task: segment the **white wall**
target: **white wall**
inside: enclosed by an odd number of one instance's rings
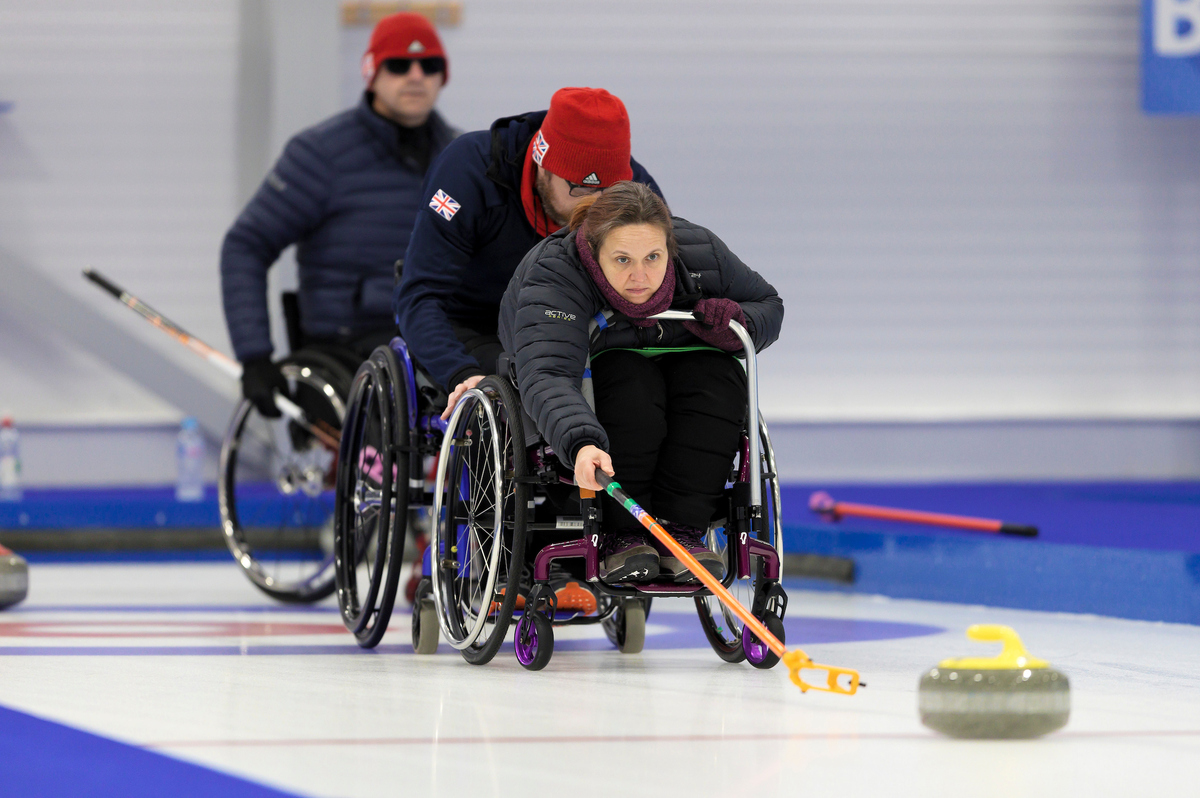
[[[220,237],[229,222],[234,196],[234,81],[237,16],[235,3],[150,0],[40,0],[36,3],[0,1],[0,98],[14,104],[0,119],[0,162],[0,247],[36,268],[67,292],[104,306],[113,319],[135,326],[140,322],[80,278],[82,268],[97,268],[142,295],[191,331],[220,345],[225,342],[215,270]],[[13,330],[11,303],[21,300],[8,295],[9,315],[0,325],[8,345],[0,347],[0,404],[23,421],[50,423],[97,422],[154,422],[178,418],[177,411],[55,336],[55,318],[42,319],[35,330]],[[177,346],[147,326],[142,335],[168,351]]]
[[[222,234],[290,135],[337,110],[337,6],[335,0],[251,0],[199,3],[170,0],[43,1],[34,4],[0,0],[0,99],[13,105],[0,119],[0,244],[3,254],[29,264],[68,295],[82,299],[108,319],[201,380],[212,382],[231,400],[236,386],[79,278],[82,268],[97,268],[202,339],[229,351],[219,294],[218,257]],[[184,408],[173,407],[57,331],[53,313],[22,317],[21,296],[0,296],[0,336],[11,345],[0,347],[0,409],[26,424],[153,424],[176,421]],[[277,286],[294,285],[294,269],[284,262],[272,277]]]
[[[858,422],[1018,419],[1168,419],[1198,415],[1200,396],[1200,119],[1146,119],[1138,110],[1138,0],[956,0],[562,2],[558,0],[465,0],[462,26],[443,31],[454,74],[440,106],[452,123],[472,130],[499,116],[542,108],[560,85],[603,85],[623,98],[631,111],[635,154],[653,171],[677,212],[713,228],[781,290],[789,309],[783,338],[764,359],[764,409],[770,419]],[[217,275],[219,240],[289,133],[355,101],[367,29],[338,29],[335,0],[37,0],[0,0],[0,102],[14,103],[0,118],[0,246],[200,376],[208,368],[77,277],[85,265],[106,271],[199,335],[227,350]],[[37,325],[15,316],[0,284],[0,407],[31,423],[170,424],[180,413],[54,331],[53,318]],[[837,472],[869,469],[873,448],[862,441]],[[1140,468],[1145,453],[1125,473],[1164,473]]]
[[[782,339],[765,361],[764,408],[772,418],[855,421],[1034,418],[1167,418],[1200,415],[1200,119],[1148,119],[1139,112],[1138,0],[940,0],[799,0],[728,3],[709,0],[567,3],[554,0],[478,0],[466,2],[463,27],[444,32],[453,72],[441,106],[454,124],[484,128],[494,117],[546,107],[551,92],[563,85],[605,86],[623,99],[631,112],[635,155],[655,174],[675,212],[715,229],[745,260],[768,276],[784,296],[788,312]],[[360,89],[357,64],[368,34],[364,28],[343,35],[343,95],[347,103]]]

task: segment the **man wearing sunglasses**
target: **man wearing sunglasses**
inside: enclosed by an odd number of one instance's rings
[[[520,260],[535,244],[564,225],[580,199],[617,182],[633,179],[662,194],[651,175],[631,157],[629,118],[622,101],[603,89],[563,88],[554,94],[548,110],[499,119],[486,131],[468,132],[453,142],[432,166],[424,184],[424,206],[418,214],[393,300],[399,328],[416,360],[447,390],[472,388],[485,374],[494,373],[501,348],[496,333],[500,299]]]
[[[457,134],[433,108],[448,75],[447,57],[434,27],[420,14],[397,13],[378,22],[361,65],[367,89],[358,105],[292,137],[264,182],[225,236],[221,257],[222,292],[226,319],[235,354],[244,366],[242,390],[264,416],[278,417],[272,396],[274,390],[286,391],[286,383],[272,357],[266,274],[285,247],[296,243],[300,332],[303,346],[325,350],[353,368],[378,344],[387,342],[396,331],[390,301],[399,259],[405,251],[422,198],[421,185],[430,164]]]

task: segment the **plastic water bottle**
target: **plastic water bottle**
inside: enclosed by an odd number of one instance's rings
[[[191,502],[202,501],[204,493],[205,442],[196,418],[190,416],[183,418],[177,441],[177,473],[176,500],[183,502]]]
[[[20,501],[22,497],[22,490],[20,482],[21,464],[19,450],[19,434],[13,423],[13,419],[9,416],[5,416],[0,422],[0,501]]]

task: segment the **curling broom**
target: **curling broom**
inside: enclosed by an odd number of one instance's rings
[[[998,534],[1003,534],[1035,538],[1040,532],[1036,526],[1010,523],[995,519],[980,518],[835,501],[832,496],[822,490],[810,495],[809,507],[812,512],[834,522],[845,516],[956,528]]]

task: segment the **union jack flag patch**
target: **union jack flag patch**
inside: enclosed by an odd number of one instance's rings
[[[462,206],[442,190],[439,190],[435,193],[428,206],[449,222]]]
[[[532,155],[533,160],[537,165],[541,165],[544,156],[548,150],[549,146],[542,134],[540,129],[535,136]]]

